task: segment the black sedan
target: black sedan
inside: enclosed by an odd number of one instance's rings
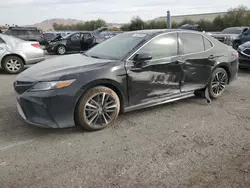
[[[19,75],[14,83],[14,89],[18,93],[17,100],[17,105],[19,113],[28,123],[43,127],[62,128],[73,126],[77,124],[88,130],[97,130],[102,129],[112,124],[116,119],[120,112],[126,112],[156,105],[174,101],[190,97],[199,91],[205,91],[206,98],[217,98],[221,96],[227,84],[231,83],[236,77],[238,69],[238,52],[211,37],[199,32],[184,30],[143,30],[138,31],[122,33],[107,40],[90,49],[86,53],[70,55],[47,60],[31,67],[26,70]]]
[[[243,44],[238,47],[239,57],[239,66],[243,68],[250,68],[250,42],[247,42]]]
[[[46,45],[45,50],[47,50],[48,53],[56,53],[59,55],[63,55],[67,53],[68,52],[76,52],[83,51],[87,50],[94,45],[95,41],[95,37],[89,32],[76,32],[68,34],[64,37],[63,37],[60,35],[59,35],[55,38],[49,42],[50,43]]]

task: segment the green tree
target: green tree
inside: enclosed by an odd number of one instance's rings
[[[130,23],[130,29],[131,31],[135,30],[139,30],[144,29],[145,22],[144,24],[144,22],[140,17],[136,16],[137,17],[133,17]]]

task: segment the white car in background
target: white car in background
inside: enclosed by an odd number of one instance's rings
[[[40,44],[37,42],[31,41],[27,41],[3,34],[0,34],[0,68],[3,68],[7,73],[12,74],[17,74],[24,70],[25,65],[37,63],[42,61],[46,58],[45,57],[44,51],[40,48]]]

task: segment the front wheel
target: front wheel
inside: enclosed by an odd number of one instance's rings
[[[57,54],[60,55],[64,55],[66,52],[66,47],[62,45],[59,45],[57,48]]]
[[[224,91],[226,86],[228,82],[228,75],[225,69],[221,68],[216,68],[213,73],[210,79],[208,86],[210,97],[215,99],[220,97]]]
[[[78,122],[84,129],[92,131],[100,130],[105,128],[109,126],[117,119],[120,109],[120,102],[119,98],[115,92],[111,89],[106,87],[101,86],[97,86],[97,87],[92,88],[85,93],[81,99],[79,103],[76,115],[77,124]]]

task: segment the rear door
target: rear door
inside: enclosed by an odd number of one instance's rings
[[[89,33],[81,33],[81,36],[83,40],[82,39],[82,44],[83,50],[88,50],[89,47],[92,46],[93,42],[93,38],[94,39],[92,35]]]
[[[181,55],[183,62],[183,69],[184,75],[181,82],[182,83],[181,90],[183,92],[191,91],[203,88],[205,87],[209,79],[212,69],[213,65],[215,64],[214,59],[212,52],[213,45],[209,39],[198,33],[184,32],[180,32],[179,35],[179,54]]]
[[[2,56],[5,52],[6,50],[6,45],[2,38],[0,36],[0,61]]]

